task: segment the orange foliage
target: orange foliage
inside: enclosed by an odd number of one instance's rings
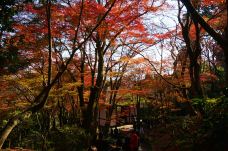
[[[206,5],[211,5],[218,4],[221,3],[219,4],[225,3],[225,0],[202,0],[203,4]]]

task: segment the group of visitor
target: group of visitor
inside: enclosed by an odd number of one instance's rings
[[[140,136],[143,136],[144,131],[143,128],[142,120],[138,121],[140,122],[134,121],[131,129],[130,127],[129,130],[125,131],[126,130],[122,131],[122,129],[118,129],[115,125],[115,128],[112,128],[110,133],[109,134],[110,137],[112,141],[111,142],[106,139],[103,138],[103,134],[102,131],[99,131],[98,136],[95,140],[94,142],[95,142],[89,149],[88,151],[139,151],[140,141]]]
[[[116,140],[116,142],[112,150],[111,148],[111,151],[138,151],[139,145],[140,144],[139,141],[139,136],[137,132],[135,131],[137,130],[133,130],[129,133],[124,135],[121,135],[119,130],[115,127],[115,128],[112,132],[111,130],[111,134]]]
[[[115,144],[107,144],[109,143],[103,140],[103,135],[102,137],[100,133],[99,136],[99,137],[95,144],[91,145],[88,150],[89,151],[138,151],[139,145],[139,137],[138,133],[134,130],[130,132],[131,133],[124,136],[120,134],[117,128],[115,128],[114,130],[115,134],[114,132],[112,135],[116,141],[115,140]]]

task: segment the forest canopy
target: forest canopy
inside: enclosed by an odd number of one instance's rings
[[[0,149],[13,148],[36,150],[63,150],[86,150],[92,145],[99,131],[108,140],[107,144],[111,144],[116,138],[110,138],[110,131],[112,127],[130,124],[145,128],[148,133],[141,134],[140,139],[144,140],[141,146],[149,150],[162,151],[169,150],[226,150],[228,137],[228,102],[228,21],[227,17],[228,2],[224,0],[203,0],[199,1],[183,0],[48,0],[0,0],[0,7],[0,144]],[[170,141],[165,148],[159,147],[159,143],[153,141],[154,138],[164,138],[159,136],[169,137],[169,141],[160,140],[163,145]],[[166,134],[162,132],[163,127]]]

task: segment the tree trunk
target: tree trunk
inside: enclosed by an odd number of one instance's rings
[[[181,1],[185,6],[190,14],[191,14],[191,18],[199,23],[205,30],[208,34],[214,38],[214,39],[223,50],[224,54],[224,60],[225,68],[224,66],[225,74],[225,87],[228,87],[228,26],[228,19],[225,19],[227,20],[226,25],[227,23],[225,30],[224,29],[225,33],[224,36],[215,31],[200,15],[193,6],[190,1],[191,0],[181,0]],[[228,1],[226,1],[226,11],[228,11]],[[228,14],[227,17],[228,18]]]
[[[2,133],[1,131],[0,145],[0,149],[1,149],[4,143],[8,136],[16,125],[21,122],[20,121],[20,120],[16,118],[14,118],[10,120],[4,128]]]
[[[37,97],[36,97],[34,102],[39,102],[39,103],[31,107],[19,114],[10,119],[6,125],[3,129],[0,134],[0,149],[1,149],[4,143],[8,136],[16,125],[20,123],[20,122],[25,120],[31,116],[31,114],[35,113],[41,109],[42,109],[45,104],[47,100],[47,98],[51,88],[51,86],[47,86],[49,87],[45,87]]]
[[[98,71],[95,86],[92,86],[90,90],[90,95],[88,105],[86,110],[85,113],[83,121],[83,126],[88,130],[93,130],[89,128],[91,128],[91,125],[93,121],[93,119],[95,119],[93,114],[94,112],[94,104],[95,102],[98,103],[99,97],[101,90],[103,82],[103,70],[104,62],[103,58],[104,56],[103,51],[103,47],[101,45],[102,42],[101,41],[98,34],[97,33],[97,38],[95,42],[96,42],[96,50],[98,57]]]
[[[225,29],[224,37],[225,43],[223,47],[221,48],[223,48],[224,56],[224,64],[225,78],[225,83],[226,81],[225,86],[228,87],[228,24]],[[227,7],[228,5],[228,0],[227,2]]]
[[[201,97],[203,96],[201,84],[199,83],[201,83],[200,80],[200,65],[196,62],[198,61],[192,61],[190,64],[190,73],[191,83],[190,92],[193,98],[194,97]]]
[[[200,39],[200,31],[198,21],[194,21],[195,28],[196,30],[196,34],[195,32],[196,37],[194,41],[190,39],[189,31],[191,25],[190,14],[191,13],[187,12],[185,24],[180,18],[180,16],[179,15],[178,18],[179,22],[181,25],[182,29],[182,33],[184,40],[186,44],[186,48],[190,63],[189,68],[189,73],[191,81],[191,87],[190,89],[191,97],[202,97],[202,90],[200,80],[200,66],[198,62],[198,60],[201,54]],[[180,15],[180,11],[179,14]]]

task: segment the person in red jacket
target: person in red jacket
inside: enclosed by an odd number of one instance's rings
[[[130,151],[138,151],[139,143],[139,137],[136,132],[137,131],[133,131],[130,136],[130,142],[129,143]]]

